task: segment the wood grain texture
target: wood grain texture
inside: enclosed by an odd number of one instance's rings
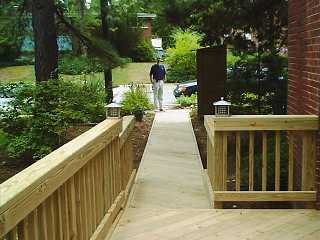
[[[303,134],[302,158],[302,190],[309,191],[315,190],[315,179],[316,157],[316,141],[315,132],[309,131],[305,131]]]
[[[217,131],[247,131],[270,130],[290,130],[294,131],[305,130],[318,130],[318,116],[314,115],[237,115],[229,117],[225,117],[205,116],[205,126],[208,132]]]
[[[242,192],[234,191],[215,191],[214,193],[215,201],[235,201],[233,202],[242,201],[258,202],[269,201],[278,201],[282,202],[289,201],[308,201],[312,202],[316,201],[316,191],[240,191]]]
[[[260,210],[242,210],[238,209],[220,210],[205,209],[201,210],[189,209],[142,209],[133,209],[125,211],[113,235],[110,240],[195,240],[273,240],[277,239],[286,240],[296,240],[300,239],[307,240],[318,240],[320,235],[320,212],[313,210],[283,210],[279,209],[273,210],[268,209]]]

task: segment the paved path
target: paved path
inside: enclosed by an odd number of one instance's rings
[[[134,196],[131,202],[131,206],[137,208],[209,208],[209,202],[204,187],[201,171],[201,163],[188,112],[183,110],[169,110],[162,113],[157,113],[155,119],[154,123],[138,173],[135,188]]]

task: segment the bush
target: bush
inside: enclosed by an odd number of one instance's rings
[[[253,55],[243,58],[235,62],[234,66],[228,70],[227,92],[230,100],[235,107],[237,114],[286,114],[287,96],[287,81],[288,77],[287,58],[283,56],[272,56],[265,54],[261,57],[261,70],[259,73],[259,60],[257,56]]]
[[[90,73],[102,72],[104,68],[103,67],[103,66],[98,60],[94,58],[90,58],[86,56],[80,56],[64,55],[59,61],[59,73],[71,75],[89,74]]]
[[[155,51],[149,39],[142,39],[133,50],[131,54],[132,59],[136,62],[149,62],[153,61],[155,55]]]
[[[195,106],[197,103],[197,96],[196,94],[192,94],[190,97],[186,96],[180,96],[180,97],[176,99],[176,102],[182,107],[186,107]]]
[[[178,30],[173,34],[173,38],[175,42],[174,47],[167,49],[167,54],[166,61],[169,66],[167,77],[167,82],[183,82],[193,80],[196,78],[196,50],[200,48],[200,42],[202,37],[199,33],[190,31],[186,31]]]
[[[140,85],[133,85],[130,87],[130,91],[126,92],[124,95],[124,99],[122,103],[122,114],[125,115],[138,115],[142,113],[144,113],[144,111],[152,109],[153,107],[149,100],[145,87]]]
[[[0,111],[0,116],[1,120],[0,127],[8,138],[8,142],[6,150],[11,158],[22,158],[26,160],[37,160],[41,158],[62,145],[67,141],[66,136],[67,129],[75,124],[91,122],[101,122],[105,117],[105,112],[104,108],[105,102],[105,94],[98,84],[79,84],[58,80],[52,80],[35,85],[26,85],[15,92],[14,96],[14,100],[10,103],[10,107],[5,110]]]

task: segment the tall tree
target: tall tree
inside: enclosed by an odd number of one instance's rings
[[[32,22],[34,35],[35,49],[35,73],[37,82],[46,81],[51,78],[57,78],[58,76],[57,67],[58,69],[58,55],[57,34],[55,20],[55,15],[56,9],[55,5],[54,0],[32,0]]]
[[[101,20],[101,25],[103,38],[108,41],[110,37],[109,36],[109,24],[108,17],[111,4],[111,0],[100,0]],[[107,96],[107,102],[112,102],[113,98],[112,79],[112,69],[110,68],[105,68],[104,71],[105,84],[105,88]]]

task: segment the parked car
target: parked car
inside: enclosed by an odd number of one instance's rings
[[[193,81],[186,82],[177,84],[176,88],[175,88],[173,93],[176,98],[177,98],[183,95],[186,96],[191,96],[193,94],[197,93],[197,80],[193,80]]]

